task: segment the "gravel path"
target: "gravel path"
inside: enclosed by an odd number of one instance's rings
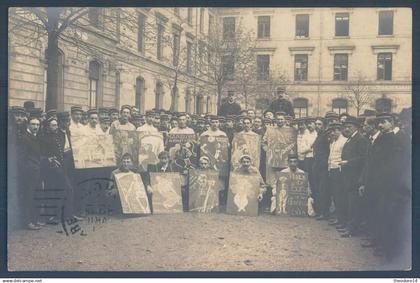
[[[298,218],[264,215],[257,217],[245,217],[222,214],[204,214],[184,213],[168,215],[155,215],[147,217],[111,217],[106,219],[105,223],[93,223],[88,219],[80,223],[87,236],[73,235],[67,236],[60,231],[62,226],[48,226],[39,231],[16,231],[9,235],[9,270],[48,271],[208,271],[337,271],[380,270],[385,268],[382,258],[374,256],[372,249],[360,247],[360,238],[340,238],[338,233],[324,221],[320,222],[309,218]]]

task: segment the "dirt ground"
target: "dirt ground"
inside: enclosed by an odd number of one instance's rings
[[[38,231],[16,231],[9,234],[8,253],[10,271],[334,271],[383,270],[391,267],[384,265],[384,259],[373,255],[373,249],[360,247],[360,238],[340,238],[338,233],[324,221],[319,221],[309,218],[299,218],[264,215],[256,217],[246,217],[221,214],[204,214],[183,213],[168,215],[156,215],[144,217],[108,217],[104,223],[95,223],[88,218],[79,224],[87,235],[83,236],[77,234],[66,236],[63,232],[61,226],[48,226]]]

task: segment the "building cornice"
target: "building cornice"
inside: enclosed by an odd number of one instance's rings
[[[298,54],[304,54],[311,55],[315,48],[314,46],[308,46],[304,47],[289,47],[289,52],[290,52],[292,56]]]
[[[328,50],[330,51],[330,54],[339,54],[337,53],[344,54],[352,54],[356,46],[352,45],[343,46],[345,45],[340,45],[338,46],[328,46]]]
[[[395,54],[398,50],[400,45],[372,45],[371,47],[374,54],[376,54],[386,52],[390,52]]]

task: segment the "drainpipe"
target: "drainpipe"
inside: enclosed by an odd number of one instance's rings
[[[318,52],[319,56],[318,71],[318,75],[317,94],[317,116],[320,116],[320,105],[321,99],[320,88],[321,82],[322,62],[322,53],[323,29],[323,10],[321,10],[320,17],[320,27],[319,25],[320,31],[319,50]]]

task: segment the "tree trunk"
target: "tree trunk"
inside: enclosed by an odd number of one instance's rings
[[[57,9],[52,8],[47,8],[48,22],[48,48],[46,53],[47,67],[47,88],[46,107],[46,111],[58,108],[58,75],[59,71],[58,68],[59,58],[58,37],[57,33],[58,25],[58,18],[59,14]]]

